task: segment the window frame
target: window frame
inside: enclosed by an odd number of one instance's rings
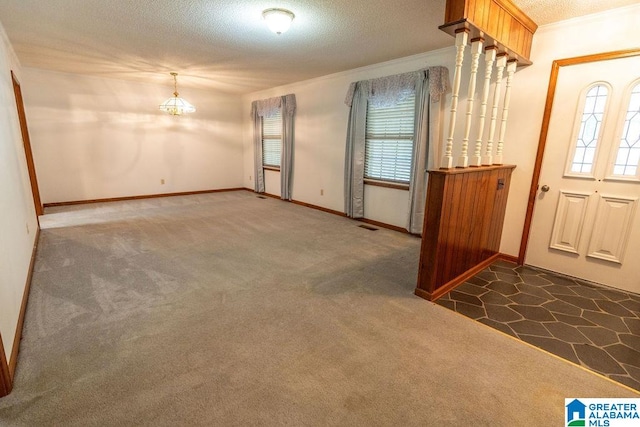
[[[283,142],[282,137],[282,125],[283,121],[282,114],[282,109],[278,107],[278,114],[273,117],[261,117],[261,124],[262,156],[263,170],[279,171],[281,170],[282,152],[282,146]],[[268,163],[265,162],[265,140],[268,139],[275,140],[276,136],[279,141],[279,145],[280,153],[279,151],[280,164],[277,165]],[[280,131],[278,135],[265,135],[265,120],[276,118],[279,117],[280,123],[279,129]],[[265,136],[271,137],[266,139]]]
[[[413,107],[411,112],[413,123],[411,134],[411,138],[402,138],[398,137],[397,140],[411,141],[411,156],[409,160],[409,175],[407,181],[401,180],[388,179],[376,176],[367,175],[367,157],[368,159],[367,153],[369,150],[369,141],[375,139],[373,138],[369,138],[370,134],[368,132],[370,108],[373,106],[367,100],[367,107],[365,127],[365,150],[364,154],[365,158],[364,173],[364,184],[369,185],[397,189],[404,190],[408,190],[412,181],[415,146],[415,113],[416,93],[412,92],[403,102],[407,102],[407,99],[411,99]],[[394,164],[397,165],[397,155]],[[391,108],[396,106],[384,107],[385,108]],[[376,135],[380,137],[387,135]],[[383,175],[382,170],[380,175]],[[379,140],[383,138],[376,138]],[[395,167],[394,169],[394,176],[395,174]]]
[[[614,174],[615,166],[616,161],[620,147],[620,143],[622,138],[622,134],[624,130],[633,92],[636,88],[640,89],[640,79],[636,79],[627,86],[625,93],[619,112],[616,124],[616,130],[614,136],[613,143],[611,144],[607,166],[606,174],[604,180],[611,181],[640,182],[640,165],[637,167],[635,176],[627,175],[618,175]]]
[[[603,139],[604,132],[608,118],[613,90],[612,86],[607,81],[596,81],[586,86],[580,93],[577,106],[574,115],[574,125],[571,133],[569,150],[567,155],[563,177],[568,177],[584,179],[595,180],[599,161],[599,157],[602,147],[605,142]],[[604,107],[596,141],[596,147],[593,157],[593,161],[590,172],[576,172],[572,171],[573,162],[576,153],[578,137],[582,126],[582,121],[588,93],[597,86],[603,86],[607,89],[607,93]]]

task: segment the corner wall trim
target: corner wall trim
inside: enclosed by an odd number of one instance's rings
[[[437,300],[439,298],[478,273],[498,259],[500,258],[500,254],[496,253],[463,273],[435,290],[436,292],[430,293],[421,289],[419,290],[423,292],[418,293],[418,287],[416,290],[415,295],[425,298],[426,294],[428,300],[433,301]]]
[[[430,293],[420,288],[416,288],[414,294],[429,301],[434,301],[455,288],[487,267],[497,260],[503,260],[517,264],[518,257],[501,253],[497,253],[476,265],[450,281],[432,293]]]
[[[523,265],[519,263],[519,258],[516,256],[500,253],[499,259],[519,265]]]
[[[76,205],[83,204],[100,203],[122,201],[127,201],[145,199],[167,197],[181,196],[203,194],[247,190],[243,187],[233,187],[235,188],[216,189],[169,193],[164,193],[145,195],[131,196],[117,197],[113,198],[93,199],[73,201],[63,202],[45,203],[43,207],[54,207]]]
[[[40,233],[40,228],[39,225],[36,231],[30,264],[23,294],[22,302],[12,348],[9,364],[10,379],[13,381],[16,369],[20,344],[28,302],[36,257]]]
[[[0,338],[0,398],[4,397],[10,393],[12,389],[12,383],[9,368],[7,361],[1,335]]]

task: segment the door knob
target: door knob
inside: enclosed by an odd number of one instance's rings
[[[543,192],[547,192],[551,189],[550,188],[548,185],[544,185],[541,187],[541,191]]]

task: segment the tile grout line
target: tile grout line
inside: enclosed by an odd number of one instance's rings
[[[610,378],[594,370],[582,366],[542,348],[529,343],[519,338],[506,333],[469,317],[455,310],[450,309],[431,301],[432,304],[450,312],[452,312],[467,319],[492,330],[500,334],[518,342],[547,354],[570,365],[577,367],[583,370],[607,380],[612,383],[627,389],[627,390],[631,391],[640,396],[640,391]]]

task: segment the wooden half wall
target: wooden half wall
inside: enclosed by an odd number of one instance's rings
[[[417,286],[415,294],[429,300],[435,300],[450,290],[475,271],[478,266],[482,267],[498,256],[506,205],[513,165],[497,165],[481,167],[430,171]]]
[[[480,38],[485,39],[485,46],[496,46],[499,52],[505,52],[512,59],[516,59],[519,64],[531,65],[530,56],[533,35],[537,29],[537,24],[509,0],[447,0],[445,12],[445,23],[438,28],[452,35],[460,31],[469,31],[471,39]]]

